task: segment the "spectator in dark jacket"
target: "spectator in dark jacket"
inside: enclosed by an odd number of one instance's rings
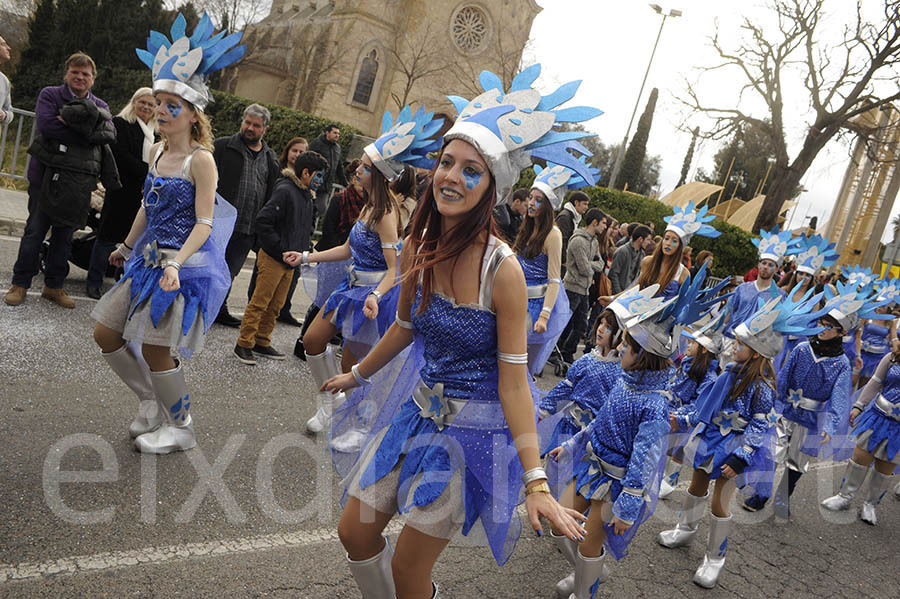
[[[524,216],[526,213],[530,190],[526,188],[521,188],[514,191],[510,202],[497,206],[493,209],[495,221],[502,235],[510,245],[515,241]]]
[[[563,261],[562,268],[563,275],[565,273],[567,254],[567,248],[569,240],[582,219],[582,215],[588,210],[589,202],[589,198],[584,192],[576,191],[571,194],[556,218],[556,223],[562,234],[563,241],[562,250]]]
[[[649,228],[644,225],[636,225],[632,230],[629,243],[622,245],[615,251],[608,275],[611,285],[612,294],[617,295],[626,289],[636,280],[640,270],[641,261],[644,256],[642,248],[646,239],[650,238],[651,233]]]
[[[68,263],[74,226],[67,224],[60,224],[55,215],[46,211],[46,204],[42,197],[42,192],[45,167],[39,160],[30,160],[28,172],[28,206],[29,214],[13,271],[12,285],[6,295],[5,302],[9,305],[18,305],[23,302],[33,277],[39,272],[41,247],[48,231],[51,232],[49,251],[46,257],[45,282],[42,296],[65,308],[74,308],[75,304],[62,287],[69,270]],[[75,53],[66,60],[64,83],[59,86],[46,87],[40,91],[35,110],[36,132],[42,138],[76,148],[90,145],[85,135],[61,119],[61,111],[68,102],[80,99],[90,100],[98,108],[108,112],[109,106],[90,92],[96,76],[96,65],[90,57],[82,53]]]
[[[217,192],[237,209],[237,218],[232,235],[226,248],[225,257],[232,279],[239,273],[249,253],[255,246],[253,226],[260,209],[270,198],[281,171],[276,155],[266,144],[263,138],[271,118],[269,110],[258,104],[250,104],[244,111],[240,131],[234,135],[216,139],[214,143],[214,157],[219,175]],[[215,321],[226,326],[239,327],[241,321],[228,313],[227,297]]]
[[[318,137],[310,142],[310,150],[321,154],[329,164],[322,184],[316,193],[316,208],[318,217],[324,215],[329,200],[332,194],[333,185],[337,184],[347,187],[347,180],[343,168],[341,148],[338,142],[340,135],[340,130],[337,124],[332,123],[326,126],[323,133]]]
[[[274,328],[276,319],[287,296],[294,270],[283,261],[283,253],[289,251],[306,251],[310,243],[311,222],[313,218],[313,193],[322,182],[327,165],[325,158],[314,152],[305,152],[295,159],[294,166],[294,175],[279,180],[270,200],[260,211],[256,221],[256,229],[260,246],[257,252],[257,263],[258,275],[255,289],[241,322],[241,331],[234,352],[243,363],[255,364],[255,353],[272,359],[284,359],[284,355],[271,347],[271,334]]]
[[[107,190],[102,208],[100,227],[92,250],[86,283],[86,292],[89,297],[99,300],[104,275],[109,267],[109,256],[118,244],[126,239],[141,204],[144,183],[148,170],[150,148],[155,141],[156,123],[155,113],[156,101],[151,88],[143,87],[136,91],[129,102],[113,120],[116,131],[116,141],[111,147],[117,165],[122,186],[120,190]]]

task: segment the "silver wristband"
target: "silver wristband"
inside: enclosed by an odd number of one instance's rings
[[[378,302],[379,304],[383,296],[383,294],[376,289],[372,289],[374,290],[370,291],[369,295],[373,295],[376,299],[377,304]]]
[[[182,267],[181,263],[174,259],[169,259],[166,261],[165,268],[166,268],[170,266],[174,268],[178,271],[180,271]]]
[[[196,218],[196,224],[202,224],[207,225],[211,227],[213,227],[213,219],[211,218],[200,217]]]
[[[358,369],[358,364],[354,364],[351,368],[351,373],[358,384],[358,385],[363,386],[367,385],[371,383],[371,379],[367,379],[361,375]]]
[[[310,252],[308,251],[303,251],[301,255],[301,265],[309,265],[309,256]]]
[[[527,486],[529,484],[534,481],[543,479],[544,480],[549,480],[543,467],[536,467],[527,471],[523,474],[522,479],[523,485]]]
[[[117,251],[127,260],[131,258],[132,250],[128,248],[124,242],[117,245]]]

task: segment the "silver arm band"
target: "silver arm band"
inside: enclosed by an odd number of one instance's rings
[[[360,386],[364,386],[370,384],[371,380],[366,378],[361,375],[358,369],[358,364],[354,364],[351,368],[351,372],[353,376],[356,381]]]
[[[170,266],[174,268],[178,271],[180,271],[182,267],[181,263],[174,259],[169,259],[167,260],[166,261],[165,268],[169,267]]]
[[[523,474],[522,479],[523,485],[527,485],[534,481],[544,479],[542,480],[547,480],[547,476],[545,470],[541,467],[537,467],[531,469],[527,471]]]
[[[528,360],[528,354],[513,354],[497,351],[498,360],[512,364],[527,364]]]
[[[635,488],[622,486],[622,492],[640,498],[644,496],[644,488]]]
[[[375,296],[377,304],[382,299],[383,295],[383,294],[376,289],[371,290],[368,295],[370,295]]]
[[[397,252],[399,243],[392,243],[382,242],[381,244],[381,248],[384,249],[393,249]]]
[[[117,245],[117,251],[127,260],[131,258],[132,251],[124,242]]]
[[[213,226],[213,219],[211,218],[199,217],[196,218],[196,223],[199,224],[203,224],[207,225],[211,227]]]
[[[410,321],[404,320],[400,318],[398,313],[395,318],[395,322],[402,328],[409,330],[413,330],[413,325]]]
[[[541,309],[541,313],[543,314],[545,313],[549,316],[552,312],[552,308],[548,307],[545,307]]]
[[[562,285],[562,280],[558,278],[551,278],[549,279],[548,280],[548,284],[554,283]]]
[[[301,265],[309,265],[309,256],[310,252],[308,251],[304,251],[301,255]]]

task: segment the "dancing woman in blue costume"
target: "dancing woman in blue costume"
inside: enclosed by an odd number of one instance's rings
[[[541,372],[549,356],[572,315],[569,307],[568,296],[561,292],[562,233],[554,223],[553,213],[561,206],[567,189],[574,189],[594,184],[593,176],[586,180],[570,169],[549,163],[547,168],[533,167],[537,175],[530,192],[526,216],[513,245],[513,249],[524,272],[528,289],[528,303],[529,325],[527,341],[529,358],[529,371],[536,375]]]
[[[208,74],[241,59],[245,46],[230,47],[241,38],[237,33],[212,42],[213,24],[205,14],[189,38],[185,33],[185,18],[180,14],[171,28],[172,43],[161,33],[151,32],[146,50],[137,50],[139,56],[152,70],[158,122],[163,141],[151,147],[151,162],[141,207],[125,241],[109,256],[112,264],[126,267],[122,279],[101,298],[91,315],[97,322],[93,335],[111,369],[140,399],[139,411],[129,430],[139,452],[166,453],[193,448],[196,444],[190,408],[192,402],[186,386],[181,362],[171,359],[171,349],[178,347],[186,356],[202,347],[207,332],[230,286],[224,251],[236,217],[236,210],[215,194],[217,175],[212,153],[212,128],[203,110],[211,98],[205,83]],[[140,343],[143,361],[131,350]]]
[[[498,563],[507,562],[522,528],[515,509],[523,494],[531,527],[540,532],[539,517],[547,517],[557,529],[576,540],[583,536],[579,513],[563,509],[550,495],[537,450],[534,407],[526,364],[527,297],[524,276],[510,249],[493,234],[492,208],[505,197],[533,156],[584,169],[566,150],[575,138],[585,135],[554,131],[555,107],[571,98],[577,86],[569,85],[544,98],[530,86],[541,70],[537,64],[519,74],[506,94],[498,77],[485,71],[479,79],[485,92],[470,102],[451,96],[461,115],[448,133],[430,184],[421,200],[401,257],[403,280],[396,321],[372,352],[349,373],[328,380],[323,389],[339,392],[366,383],[412,342],[412,353],[422,355],[422,365],[409,371],[412,394],[381,400],[402,402],[391,421],[367,443],[352,474],[345,479],[348,497],[338,528],[355,579],[366,599],[438,597],[438,590],[431,580],[432,566],[456,532],[485,539]],[[405,515],[405,525],[393,550],[382,534],[385,527],[398,511]],[[559,115],[580,122],[600,113],[596,109],[572,108]],[[345,415],[361,393],[377,396],[377,384],[354,392],[340,409]],[[505,472],[497,473],[494,465],[503,465]]]
[[[563,536],[553,535],[557,548],[574,567],[574,572],[557,583],[557,595],[562,598],[593,599],[609,574],[605,561],[608,549],[616,559],[621,559],[640,525],[652,514],[658,492],[668,426],[668,394],[666,390],[671,356],[676,352],[682,325],[697,320],[705,303],[699,291],[706,270],[694,285],[686,281],[676,298],[668,301],[653,296],[658,288],[655,284],[643,290],[632,289],[622,294],[611,306],[617,315],[626,313],[624,339],[619,348],[621,375],[609,394],[602,402],[594,419],[586,429],[549,453],[554,460],[548,464],[548,474],[555,479],[558,471],[568,471],[567,485],[559,498],[562,505],[584,511],[589,510],[586,539],[579,546]]]

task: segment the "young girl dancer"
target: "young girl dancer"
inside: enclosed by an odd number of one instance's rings
[[[285,261],[292,265],[343,261],[352,260],[349,270],[320,310],[322,316],[314,321],[302,338],[309,367],[317,388],[339,371],[328,342],[339,329],[343,332],[344,345],[340,371],[346,372],[377,343],[393,321],[400,292],[397,282],[397,260],[401,227],[401,211],[388,185],[402,176],[406,164],[421,165],[423,158],[418,149],[406,144],[402,152],[397,149],[400,143],[392,116],[388,111],[382,121],[382,135],[373,143],[365,147],[357,174],[368,199],[344,244],[321,252],[286,252]],[[432,121],[432,113],[425,113],[423,106],[414,115],[407,106],[398,116],[398,123],[407,123],[414,127],[403,139],[415,137],[416,143],[435,145],[435,140],[428,139],[441,127],[441,120]],[[317,411],[307,422],[307,430],[317,433],[327,427],[331,417],[334,399],[331,394],[318,391],[316,395]]]
[[[560,499],[562,505],[582,511],[589,510],[586,539],[579,546],[554,530],[553,537],[559,550],[575,568],[575,572],[560,581],[556,588],[558,596],[579,599],[595,598],[598,587],[609,577],[605,561],[607,544],[616,559],[621,559],[640,524],[652,514],[659,487],[668,421],[668,395],[666,388],[671,357],[677,350],[682,325],[695,321],[701,314],[699,309],[706,305],[699,290],[705,277],[701,276],[694,284],[684,283],[677,298],[667,301],[653,296],[655,284],[638,293],[625,292],[616,301],[624,311],[637,315],[627,321],[623,340],[619,351],[622,373],[615,386],[599,407],[595,418],[587,428],[550,453],[554,460],[548,469],[552,480],[557,474],[559,460],[571,461],[574,465]]]
[[[171,349],[177,347],[186,355],[202,348],[206,334],[231,284],[223,252],[234,225],[236,210],[216,194],[216,168],[212,155],[212,130],[203,110],[211,98],[204,81],[211,72],[238,61],[246,49],[243,45],[228,49],[241,37],[239,33],[212,43],[213,24],[206,14],[189,37],[185,34],[186,20],[180,13],[171,28],[172,42],[159,32],[151,32],[146,50],[136,50],[142,61],[152,68],[153,88],[158,104],[156,111],[162,142],[151,147],[152,160],[144,188],[143,202],[127,237],[109,257],[112,264],[126,267],[122,279],[101,298],[91,315],[97,322],[93,336],[110,368],[141,400],[139,411],[129,429],[138,451],[161,454],[193,448],[196,443],[190,409],[191,402],[180,361],[172,360]],[[146,365],[132,352],[138,343]]]
[[[537,175],[531,190],[526,214],[513,245],[513,249],[525,275],[528,297],[529,328],[527,338],[529,361],[529,371],[534,375],[540,374],[552,350],[571,317],[567,295],[560,292],[561,281],[562,237],[560,230],[554,223],[554,213],[562,205],[567,189],[577,189],[594,183],[593,174],[586,180],[570,169],[549,163],[547,168],[533,167]]]
[[[577,521],[582,515],[560,507],[549,493],[536,442],[534,410],[528,382],[526,344],[527,297],[524,276],[510,249],[494,236],[491,214],[496,201],[504,199],[532,154],[582,171],[583,166],[566,152],[567,141],[584,135],[554,131],[555,107],[572,97],[577,86],[571,84],[544,98],[530,86],[541,70],[537,64],[514,77],[510,93],[504,93],[499,77],[484,71],[480,79],[485,92],[470,102],[451,96],[461,115],[445,136],[445,143],[429,186],[414,217],[402,258],[404,276],[396,321],[376,347],[349,373],[328,380],[323,389],[336,392],[366,383],[415,339],[410,355],[420,355],[422,367],[408,369],[412,396],[379,398],[378,388],[353,393],[342,407],[334,422],[394,411],[366,404],[369,399],[384,402],[404,401],[389,424],[370,439],[346,484],[349,496],[338,528],[354,576],[365,598],[437,597],[438,590],[431,580],[431,569],[451,537],[458,532],[484,534],[497,562],[506,562],[521,531],[515,509],[525,486],[525,505],[533,529],[540,530],[539,517],[548,517],[556,528],[577,541],[584,534]],[[406,514],[406,523],[393,551],[382,532],[397,511]],[[595,109],[569,108],[558,117],[579,122],[599,114]],[[495,465],[510,465],[498,474]]]

